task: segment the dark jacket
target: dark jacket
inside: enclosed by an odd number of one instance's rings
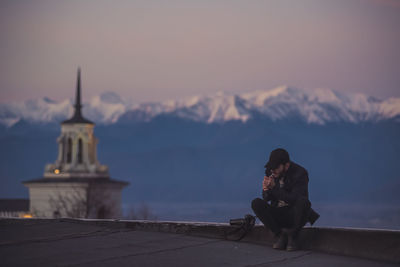
[[[277,179],[273,188],[269,190],[263,191],[262,195],[265,201],[271,201],[271,206],[277,207],[278,201],[281,200],[285,202],[290,206],[294,205],[298,199],[307,199],[309,202],[308,189],[308,185],[309,179],[307,170],[301,166],[291,161],[290,166],[288,170],[284,176],[284,186],[281,188]],[[312,225],[318,218],[320,215],[310,208],[308,220]],[[271,176],[271,170],[266,167],[265,176]]]

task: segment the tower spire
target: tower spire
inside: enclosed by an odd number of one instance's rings
[[[86,119],[82,116],[81,107],[82,109],[81,98],[81,70],[79,66],[78,68],[77,76],[76,91],[76,98],[74,108],[74,113],[73,117],[68,120],[66,120],[62,122],[63,124],[68,123],[87,123],[92,124],[94,123]]]
[[[81,71],[80,67],[78,67],[77,78],[76,93],[75,110],[75,114],[79,116],[81,116],[81,106],[82,108],[81,101]]]

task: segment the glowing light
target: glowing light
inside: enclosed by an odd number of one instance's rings
[[[24,214],[23,213],[22,218],[32,218],[34,217],[30,214]]]
[[[59,174],[60,172],[60,170],[59,169],[55,169],[54,172],[55,174]]]

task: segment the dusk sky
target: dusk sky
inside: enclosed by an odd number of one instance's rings
[[[359,92],[383,98],[391,96],[400,97],[400,0],[333,0],[219,1],[215,0],[157,1],[146,0],[140,1],[44,1],[40,0],[30,1],[1,0],[0,5],[0,102],[17,101],[45,96],[57,100],[73,97],[77,67],[81,65],[84,100],[105,91],[113,91],[136,102],[165,100],[224,91],[232,93],[273,88],[282,84],[303,88],[328,88],[340,91]]]

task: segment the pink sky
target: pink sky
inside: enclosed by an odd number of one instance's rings
[[[46,96],[56,100],[73,97],[77,67],[82,66],[83,97],[87,98],[105,91],[113,91],[124,97],[130,97],[137,102],[162,100],[193,95],[213,93],[220,90],[237,93],[251,90],[268,89],[281,85],[311,88],[325,87],[340,91],[360,92],[379,97],[400,96],[400,0],[309,0],[193,1],[189,0],[150,1],[105,1],[101,0],[83,1],[7,1],[0,1],[0,102],[16,101]]]

